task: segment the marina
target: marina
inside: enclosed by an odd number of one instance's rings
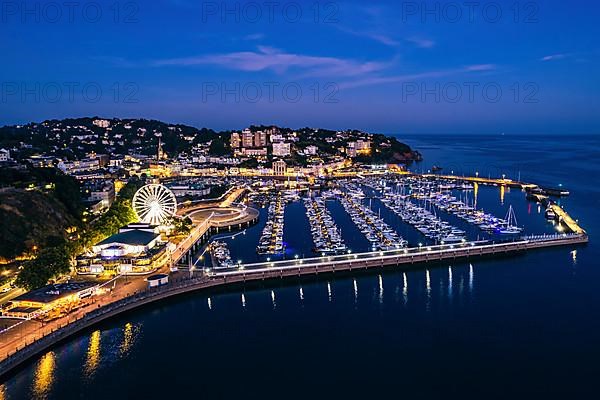
[[[312,239],[314,243],[313,252],[324,255],[345,253],[347,248],[343,241],[341,233],[334,221],[330,213],[327,209],[325,203],[325,197],[318,197],[314,198],[308,197],[304,199],[304,205],[306,209],[306,214],[310,223]]]
[[[283,240],[284,219],[285,205],[285,200],[279,192],[275,197],[268,205],[268,210],[267,221],[264,227],[256,250],[258,254],[276,255],[283,254],[285,251]]]

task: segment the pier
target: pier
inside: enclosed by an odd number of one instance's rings
[[[484,242],[466,242],[455,245],[443,245],[343,255],[241,265],[233,270],[220,272],[211,272],[194,277],[177,279],[164,286],[142,290],[131,295],[109,303],[76,317],[68,317],[67,321],[57,327],[41,327],[31,337],[15,349],[0,349],[0,376],[5,375],[23,363],[47,350],[56,344],[104,320],[154,302],[182,294],[200,290],[238,285],[252,282],[324,274],[385,268],[409,268],[425,263],[434,263],[447,260],[460,260],[516,254],[542,248],[583,245],[589,241],[586,234],[558,234],[525,237],[513,242],[496,243]]]

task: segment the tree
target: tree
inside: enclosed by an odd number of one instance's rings
[[[63,274],[70,272],[70,256],[67,249],[63,246],[51,247],[41,250],[36,258],[25,263],[16,280],[17,286],[24,288],[28,290],[32,290],[46,285],[49,280]]]

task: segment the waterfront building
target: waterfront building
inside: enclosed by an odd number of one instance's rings
[[[278,160],[274,162],[273,163],[273,174],[277,176],[283,176],[286,174],[287,166],[284,160]]]
[[[29,319],[36,318],[45,315],[51,316],[54,311],[59,313],[63,311],[67,312],[77,307],[81,299],[88,297],[94,294],[97,288],[97,284],[93,282],[70,282],[72,283],[53,284],[28,292],[17,297],[10,302],[7,308],[2,310],[3,317]]]
[[[121,228],[118,233],[107,238],[94,245],[90,252],[77,258],[78,272],[84,274],[95,274],[107,271],[111,273],[130,273],[139,274],[150,273],[168,260],[167,242],[163,241],[157,226],[141,223],[134,223]]]

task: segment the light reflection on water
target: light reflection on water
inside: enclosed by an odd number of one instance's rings
[[[92,377],[95,373],[97,369],[100,362],[101,354],[101,333],[98,329],[91,334],[86,356],[86,360],[84,368],[84,373],[86,377]]]
[[[396,286],[396,295],[393,303],[397,302],[401,292],[403,309],[408,305],[408,284],[409,276],[417,282],[424,278],[417,286],[424,285],[425,291],[413,290],[414,307],[422,307],[423,303],[429,312],[434,304],[436,308],[444,304],[435,299],[442,299],[447,296],[449,300],[449,304],[453,303],[454,289],[454,280],[459,279],[457,295],[462,297],[464,277],[468,275],[469,293],[473,291],[474,279],[473,265],[469,264],[461,267],[448,266],[447,271],[443,268],[409,271],[398,273],[385,273],[357,278],[328,281],[315,284],[318,290],[327,289],[328,301],[332,301],[334,289],[342,293],[347,290],[351,297],[350,301],[357,306],[359,300],[358,293],[359,282],[373,288],[376,295],[374,300],[380,304],[384,304],[385,284]],[[96,330],[90,334],[82,367],[84,377],[90,381],[98,379],[98,372],[108,361],[117,363],[129,357],[138,340],[141,329],[141,323],[126,322],[120,328],[104,331]],[[58,357],[54,352],[48,352],[37,364],[31,387],[31,398],[49,398],[56,383],[56,371],[61,361],[62,356]],[[236,306],[245,309],[249,298],[266,295],[270,298],[273,312],[277,307],[277,296],[286,297],[287,289],[272,288],[265,291],[260,290],[241,293]],[[298,285],[296,295],[292,296],[299,306],[304,306],[305,292],[303,286]],[[214,301],[221,303],[224,298],[220,295],[207,299],[211,311]],[[6,390],[4,386],[0,386],[0,400],[4,399]],[[439,290],[432,287],[432,279],[439,279]],[[231,311],[222,306],[215,310]],[[369,297],[363,297],[362,302],[371,301]]]
[[[36,399],[42,399],[47,398],[52,388],[53,383],[55,379],[56,360],[56,356],[54,352],[50,351],[43,356],[39,361],[36,368],[32,389],[32,397]]]

